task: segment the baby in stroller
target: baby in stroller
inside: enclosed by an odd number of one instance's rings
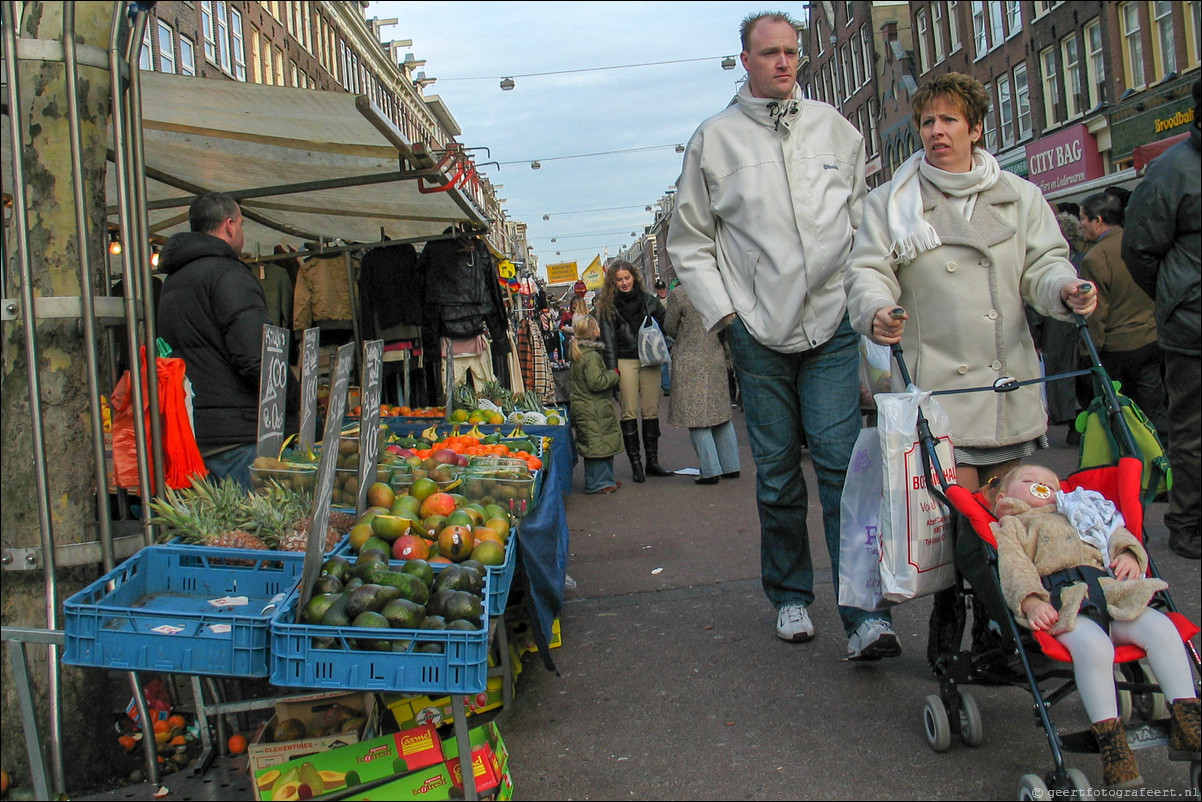
[[[998,546],[999,576],[1005,599],[1020,625],[1052,635],[1072,654],[1075,682],[1102,753],[1104,783],[1129,789],[1143,783],[1117,710],[1113,662],[1115,645],[1132,644],[1144,650],[1171,712],[1170,759],[1197,760],[1199,753],[1199,702],[1186,652],[1175,626],[1165,615],[1147,606],[1153,595],[1168,586],[1161,579],[1145,578],[1148,556],[1138,538],[1124,527],[1122,517],[1102,495],[1082,490],[1063,494],[1059,478],[1049,468],[1028,462],[1001,476],[986,492],[998,521],[993,526]]]

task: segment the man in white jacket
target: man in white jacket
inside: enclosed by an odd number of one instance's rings
[[[791,643],[809,641],[815,633],[807,608],[814,601],[813,570],[807,525],[808,493],[802,470],[803,434],[810,447],[834,580],[837,586],[841,495],[846,469],[860,426],[857,337],[847,321],[843,274],[866,192],[862,135],[829,105],[805,99],[796,83],[798,64],[797,24],[785,14],[757,14],[743,21],[741,61],[749,77],[730,107],[701,124],[686,149],[667,246],[673,265],[708,330],[725,328],[743,398],[750,443],[757,468],[757,503],[761,527],[761,569],[764,591],[778,611],[776,634]],[[839,606],[850,659],[875,659],[900,655],[900,644],[886,612],[870,612]]]

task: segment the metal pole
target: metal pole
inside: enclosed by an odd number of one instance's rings
[[[21,143],[25,140],[24,109],[20,95],[20,85],[16,54],[16,9],[13,0],[6,0],[1,8],[4,43],[4,57],[9,89],[8,96],[14,189],[13,218],[20,286],[32,443],[33,468],[45,586],[45,614],[48,629],[59,630],[58,611],[59,606],[46,460],[44,427],[40,405],[40,384],[32,267],[30,260],[24,172]],[[49,735],[53,779],[56,793],[66,788],[62,750],[61,689],[61,667],[58,644],[51,644],[48,650],[48,679]]]
[[[108,574],[115,566],[107,490],[107,474],[104,452],[102,415],[99,398],[100,388],[94,305],[94,286],[92,277],[84,195],[81,134],[78,106],[79,100],[75,32],[75,4],[64,4],[63,37],[73,184],[80,286],[85,357],[89,390],[89,406],[93,443],[94,474],[97,490],[97,521],[104,571]]]
[[[131,217],[127,222],[132,235],[128,244],[131,259],[140,278],[143,321],[147,351],[147,388],[150,419],[152,464],[156,494],[165,492],[165,466],[162,418],[160,411],[157,365],[156,311],[146,209],[146,198],[140,60],[131,54],[128,62],[129,76],[129,101],[126,108],[127,112],[130,162]],[[148,17],[147,10],[138,11],[131,40],[140,48]]]
[[[150,516],[147,502],[152,498],[147,437],[144,414],[145,406],[141,379],[141,359],[138,340],[139,325],[136,309],[138,275],[131,262],[132,245],[122,251],[125,292],[124,302],[131,381],[131,396],[135,410],[134,423],[140,494],[142,498],[142,518],[146,543],[153,543],[153,533],[149,524]],[[129,61],[128,53],[123,63],[121,53],[121,33],[124,28],[122,21],[125,8],[123,3],[114,3],[109,46],[109,65],[113,80],[112,99],[112,112],[119,207],[119,219],[123,222],[131,221],[133,214],[130,193],[130,169],[127,139],[126,101],[121,82],[121,65]],[[130,50],[131,42],[140,47],[141,31],[136,29],[135,35],[126,45],[126,51]],[[127,241],[131,239],[131,233],[127,226],[125,233]],[[155,358],[152,352],[147,358]]]

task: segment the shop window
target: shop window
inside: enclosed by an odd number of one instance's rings
[[[927,39],[928,31],[928,22],[925,10],[919,10],[916,14],[918,47],[919,57],[919,70],[920,74],[924,73],[929,69],[930,63],[930,58]]]
[[[1075,33],[1062,40],[1061,45],[1061,52],[1065,83],[1065,97],[1066,119],[1071,119],[1082,113],[1081,105],[1083,101],[1079,49]]]
[[[1040,52],[1040,62],[1042,73],[1043,95],[1045,118],[1045,126],[1050,127],[1059,122],[1057,110],[1059,101],[1060,81],[1057,69],[1055,47],[1050,47]]]
[[[948,0],[947,5],[947,11],[949,38],[950,52],[954,53],[960,50],[962,46],[959,23],[959,13],[957,0]]]
[[[193,41],[185,36],[181,35],[179,39],[180,48],[179,65],[180,74],[190,76],[196,76],[195,61],[195,47]]]
[[[1155,0],[1149,4],[1152,20],[1153,47],[1152,51],[1157,70],[1157,77],[1162,78],[1169,74],[1177,72],[1177,61],[1172,9],[1174,4],[1165,0]]]
[[[1123,42],[1123,60],[1126,84],[1129,89],[1143,89],[1146,83],[1145,78],[1142,42],[1140,36],[1140,25],[1138,9],[1138,4],[1134,1],[1126,2],[1120,5],[1120,19]]]
[[[1100,20],[1096,18],[1085,25],[1084,36],[1086,55],[1088,105],[1091,110],[1096,109],[1105,97],[1105,74],[1102,33]]]
[[[1013,73],[1018,126],[1018,135],[1020,140],[1030,137],[1033,131],[1027,68],[1025,64],[1020,64],[1015,68]]]
[[[942,3],[937,1],[931,4],[933,45],[934,59],[935,65],[940,63],[945,59],[945,54],[943,42],[944,14],[944,8]]]

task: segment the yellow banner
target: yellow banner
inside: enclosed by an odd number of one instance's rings
[[[601,262],[600,254],[594,258],[594,259],[582,273],[581,278],[585,283],[588,289],[593,290],[599,290],[603,286],[604,280],[604,271]]]
[[[578,278],[578,263],[574,261],[546,265],[548,284],[574,283]]]

